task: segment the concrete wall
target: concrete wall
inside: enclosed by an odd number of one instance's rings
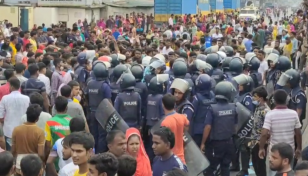
[[[151,12],[154,16],[154,7],[136,7],[130,8],[124,7],[126,8],[116,7],[106,6],[101,9],[101,17],[105,19],[106,19],[111,15],[121,15],[126,16],[124,15],[129,14],[133,12],[138,13],[151,14]]]
[[[40,25],[43,23],[48,27],[52,24],[59,24],[59,22],[65,22],[67,23],[67,27],[71,28],[73,24],[77,22],[79,19],[84,20],[85,18],[90,22],[92,18],[99,19],[100,19],[100,10],[99,8],[93,9],[73,8],[67,8],[47,7],[36,7],[34,10],[35,16],[34,18],[35,24]]]
[[[2,21],[6,19],[11,23],[14,25],[12,26],[18,26],[20,18],[20,11],[18,7],[0,6],[0,11],[1,17],[0,21]],[[29,24],[29,28],[33,28],[32,27],[34,23],[34,17],[33,13],[34,9],[33,7],[26,7],[29,11],[28,10],[29,14],[28,16],[29,18],[28,20]]]

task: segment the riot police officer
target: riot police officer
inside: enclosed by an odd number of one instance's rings
[[[118,65],[114,68],[113,73],[113,79],[111,81],[110,86],[112,93],[112,95],[111,102],[114,103],[116,97],[120,91],[120,86],[118,82],[119,78],[121,77],[124,72],[128,72],[129,70],[128,66],[123,64],[119,65]]]
[[[162,100],[164,93],[166,90],[165,84],[169,81],[169,75],[167,74],[159,74],[154,77],[151,80],[148,86],[148,94],[146,106],[146,127],[144,131],[146,132],[144,139],[146,151],[149,157],[151,162],[153,161],[155,155],[154,155],[152,147],[152,138],[149,132],[152,127],[164,116],[164,112],[162,104]]]
[[[213,91],[216,85],[216,82],[214,78],[211,77],[213,73],[213,69],[211,65],[201,60],[198,60],[198,59],[194,61],[194,63],[196,66],[199,72],[199,74],[206,74],[210,76],[211,78],[211,82],[212,89]]]
[[[265,73],[266,87],[268,94],[269,98],[273,94],[276,84],[280,76],[280,72],[277,68],[277,65],[276,65],[278,61],[279,55],[278,55],[274,53],[270,53],[267,58],[269,66],[269,71],[268,69]]]
[[[234,54],[234,49],[230,46],[225,46],[218,51],[222,51],[225,52],[227,57],[233,57],[235,53]]]
[[[119,114],[128,125],[130,127],[140,128],[142,123],[141,112],[141,100],[140,95],[136,92],[134,91],[136,83],[135,77],[130,73],[123,73],[119,81],[121,91],[117,96],[115,100],[114,107]]]
[[[252,113],[254,112],[255,106],[253,103],[253,99],[251,93],[254,87],[253,81],[251,77],[247,75],[243,74],[240,75],[233,78],[235,81],[239,86],[239,96],[238,96],[236,101],[238,101]],[[239,151],[241,152],[237,152],[237,154],[234,158],[232,162],[232,166],[231,170],[237,170],[238,167],[239,169],[239,153],[241,153],[241,158],[242,170],[236,175],[239,176],[243,176],[248,175],[249,162],[250,158],[250,150],[247,145],[247,143],[242,143],[244,144],[239,144]],[[251,132],[251,128],[250,130],[246,130],[250,132]]]
[[[84,52],[82,52],[78,54],[77,58],[78,64],[74,69],[74,75],[75,79],[79,82],[81,90],[85,91],[87,80],[90,76],[90,74],[88,70],[86,69],[86,65],[90,63],[89,62],[87,59],[87,54]]]
[[[234,86],[236,89],[238,85],[236,83],[233,79],[233,77],[240,75],[243,71],[243,65],[244,67],[242,59],[238,57],[233,57],[230,61],[229,66],[229,70],[226,75],[227,76],[225,80],[231,82]]]
[[[290,100],[288,106],[289,108],[294,110],[297,112],[301,122],[305,118],[306,110],[306,106],[307,100],[306,96],[304,92],[300,87],[299,83],[300,81],[300,75],[298,71],[294,69],[290,69],[282,73],[277,83],[277,85],[290,87],[289,88],[291,89],[289,94],[290,98]]]
[[[212,66],[213,68],[213,78],[215,79],[216,83],[218,83],[224,79],[223,71],[219,68],[219,65],[221,61],[220,57],[217,53],[214,53],[207,55],[206,62]]]
[[[174,78],[178,78],[185,79],[189,84],[190,93],[189,96],[192,96],[194,95],[195,91],[195,87],[193,82],[191,78],[186,78],[187,73],[188,71],[187,64],[184,62],[180,61],[176,61],[175,63],[174,61],[172,68],[174,76]],[[171,92],[170,87],[173,81],[174,80],[171,80],[168,86],[168,90],[169,94]],[[189,98],[191,97],[187,97]]]
[[[277,69],[282,72],[284,72],[290,69],[291,67],[291,62],[289,58],[285,56],[280,56],[278,59],[277,65]]]
[[[193,99],[192,103],[195,110],[195,115],[191,121],[192,136],[194,140],[198,146],[201,146],[202,137],[205,124],[204,124],[206,116],[210,111],[212,102],[213,103],[215,103],[215,97],[214,92],[210,89],[212,89],[212,80],[210,76],[206,74],[200,74],[196,80],[196,94]]]
[[[120,64],[120,62],[118,58],[119,57],[118,54],[112,54],[110,55],[111,59],[110,64],[111,62],[111,67],[109,69],[109,79],[112,80],[113,78],[112,79],[113,73],[113,71],[116,66]]]
[[[229,103],[234,101],[233,98],[236,91],[232,83],[226,81],[222,81],[216,85],[215,90],[215,98],[217,103],[211,105],[211,112],[206,116],[205,123],[205,127],[201,144],[201,149],[205,151],[205,154],[208,159],[211,165],[206,169],[206,173],[204,175],[212,176],[218,165],[220,165],[221,173],[222,176],[229,176],[230,174],[229,168],[232,158],[234,154],[234,146],[232,138],[232,135],[235,134],[235,129],[237,122],[237,116],[236,107],[234,103]]]
[[[176,102],[176,112],[180,114],[185,114],[189,121],[191,120],[194,114],[194,108],[192,104],[189,100],[190,92],[190,87],[189,83],[185,80],[184,79],[176,78],[171,85],[170,90],[171,90],[171,94],[175,96]]]
[[[144,80],[147,86],[148,86],[152,78],[156,76],[158,74],[163,74],[166,69],[166,65],[165,62],[164,62],[160,60],[155,60],[155,59],[154,57],[154,61],[150,63],[149,70],[150,70],[150,74],[146,74],[144,77]]]
[[[89,129],[95,140],[95,152],[98,153],[106,152],[108,150],[106,141],[106,137],[107,133],[106,132],[101,126],[98,122],[95,117],[95,113],[98,107],[98,106],[103,99],[111,99],[111,91],[108,79],[109,74],[108,71],[108,65],[109,63],[98,61],[96,61],[93,65],[93,72],[95,76],[95,78],[88,82],[86,90],[86,94],[88,101],[89,114],[87,120],[88,118]]]
[[[135,78],[136,82],[135,88],[135,92],[139,93],[140,97],[141,97],[142,107],[141,112],[143,118],[145,116],[146,108],[146,102],[148,93],[146,84],[141,81],[143,77],[143,72],[144,70],[142,66],[138,64],[136,64],[131,67],[131,72]]]
[[[261,86],[263,84],[262,79],[262,74],[258,72],[258,70],[260,66],[260,60],[255,56],[253,56],[248,62],[250,76],[252,79],[254,83],[254,86],[255,88]]]

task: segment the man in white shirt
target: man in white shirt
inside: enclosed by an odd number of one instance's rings
[[[257,56],[260,61],[260,65],[258,71],[258,72],[262,74],[263,83],[265,78],[264,77],[266,70],[268,70],[269,66],[268,68],[268,64],[266,60],[265,59],[265,52],[261,50],[260,49],[257,55]]]
[[[51,90],[50,79],[44,74],[46,74],[46,70],[47,68],[45,64],[41,62],[39,64],[38,62],[39,72],[38,80],[39,80],[43,82],[46,88],[46,91],[47,95],[50,95]]]
[[[19,92],[20,86],[20,82],[16,77],[15,79],[14,77],[9,79],[10,91],[11,93],[7,95],[3,96],[3,97],[0,103],[0,117],[2,124],[4,121],[3,130],[6,141],[6,150],[10,150],[12,143],[11,139],[14,128],[20,125],[20,118],[25,114],[30,103],[30,100],[28,96],[23,95]]]
[[[48,113],[42,111],[40,114],[38,121],[36,123],[37,126],[43,130],[45,130],[45,126],[47,121],[51,118],[53,117]],[[30,103],[33,104],[37,104],[41,106],[43,109],[44,104],[44,100],[43,96],[39,93],[37,92],[35,92],[31,94],[30,99]],[[27,122],[27,115],[25,114],[21,117],[20,124],[20,125],[26,122]]]
[[[223,36],[220,32],[219,30],[221,29],[217,26],[214,28],[216,29],[215,33],[212,34],[212,39],[219,39],[223,37]]]
[[[173,26],[173,19],[174,15],[172,13],[171,16],[168,21],[169,26]]]
[[[86,130],[85,129],[85,121],[81,118],[73,118],[70,122],[70,128],[71,134],[63,138],[58,139],[55,143],[49,156],[47,162],[47,166],[48,168],[52,168],[53,163],[54,165],[54,161],[58,156],[59,160],[59,166],[60,170],[58,175],[61,176],[73,176],[75,171],[79,168],[79,167],[72,162],[71,154],[71,150],[69,146],[69,142],[74,132],[78,132]],[[55,173],[55,170],[51,171]]]
[[[165,45],[162,50],[161,54],[168,55],[170,51],[171,52],[175,52],[174,51],[170,46],[171,46],[171,42],[168,38],[165,43]]]

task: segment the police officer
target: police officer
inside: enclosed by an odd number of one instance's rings
[[[145,117],[146,109],[146,104],[148,93],[147,87],[146,84],[141,81],[143,77],[143,72],[144,70],[142,66],[138,64],[136,64],[131,67],[131,72],[135,78],[136,82],[135,88],[135,92],[139,93],[139,94],[141,98],[142,106],[141,113],[142,117]]]
[[[120,64],[120,62],[118,58],[118,54],[112,54],[110,55],[111,59],[111,62],[110,60],[111,67],[109,69],[109,77],[111,81],[113,78],[112,79],[113,75],[113,71],[116,66]]]
[[[90,72],[86,68],[89,63],[89,61],[87,59],[87,54],[84,52],[82,52],[78,54],[77,58],[78,64],[74,69],[74,75],[75,79],[79,82],[81,90],[85,91],[87,84],[87,80],[90,76]]]
[[[110,86],[112,94],[111,102],[114,103],[116,97],[120,91],[120,85],[118,83],[119,78],[120,78],[123,73],[128,71],[130,69],[126,66],[128,65],[120,64],[122,65],[118,65],[114,68],[113,73],[113,79],[111,81]]]
[[[98,153],[106,152],[108,150],[106,141],[106,137],[107,133],[106,132],[101,126],[98,122],[95,117],[95,113],[98,107],[98,106],[103,99],[109,99],[110,102],[111,100],[111,91],[108,79],[109,74],[108,72],[108,68],[110,65],[109,63],[98,61],[96,61],[93,65],[93,72],[95,76],[95,79],[93,79],[89,82],[88,82],[86,90],[86,94],[88,101],[89,114],[87,119],[89,122],[88,121],[90,131],[93,136],[95,140],[95,152]]]
[[[202,137],[203,135],[203,131],[205,126],[204,122],[207,115],[210,111],[212,102],[213,103],[215,103],[215,97],[214,93],[211,89],[212,87],[212,83],[211,78],[209,75],[205,74],[200,74],[196,80],[196,94],[193,99],[192,103],[195,110],[195,115],[191,121],[192,136],[194,140],[198,146],[201,146]]]
[[[284,72],[290,69],[291,67],[291,62],[289,58],[285,56],[280,56],[278,59],[277,65],[277,69],[282,72]]]
[[[194,114],[194,108],[192,104],[189,100],[190,91],[190,87],[189,83],[185,80],[184,79],[176,78],[171,85],[170,90],[171,90],[171,94],[175,96],[176,102],[176,112],[181,114],[185,114],[190,122]]]
[[[280,76],[280,72],[277,68],[277,65],[276,65],[278,61],[279,55],[278,55],[274,53],[270,53],[267,58],[268,62],[269,68],[265,73],[266,87],[268,94],[269,98],[273,94],[276,84]]]
[[[221,173],[222,176],[229,176],[230,174],[229,168],[232,158],[234,154],[234,146],[232,136],[235,132],[235,128],[237,123],[237,118],[236,107],[234,103],[229,103],[234,101],[233,98],[236,91],[234,87],[230,82],[226,81],[222,81],[216,85],[215,90],[215,98],[217,103],[211,105],[211,112],[206,116],[205,123],[205,127],[201,144],[201,150],[205,151],[205,154],[208,159],[211,165],[206,169],[206,173],[204,175],[212,176],[218,165],[220,165]]]
[[[233,57],[235,53],[234,54],[234,49],[230,46],[224,46],[224,48],[222,48],[218,51],[221,51],[225,52],[227,57]]]
[[[226,74],[226,79],[224,80],[231,82],[234,86],[236,89],[238,85],[236,83],[233,79],[233,77],[240,75],[243,71],[243,62],[241,58],[237,57],[233,57],[230,61],[229,66],[229,70]]]
[[[115,100],[114,107],[119,114],[128,125],[130,127],[140,128],[142,123],[141,112],[141,99],[139,93],[138,93],[134,91],[136,83],[135,77],[130,73],[123,73],[119,81],[121,91],[117,96]]]
[[[146,74],[144,77],[144,80],[147,86],[148,86],[152,78],[154,77],[158,74],[163,74],[166,69],[166,65],[164,61],[158,60],[154,58],[154,61],[150,63],[149,70],[150,70],[150,74]]]
[[[232,57],[227,57],[222,61],[221,66],[221,67],[223,71],[224,75],[224,79],[227,78],[227,77],[230,73],[231,76],[231,74],[229,70],[229,66],[230,62],[232,59]]]
[[[214,78],[212,77],[211,77],[213,73],[213,69],[211,65],[201,60],[198,59],[194,61],[195,66],[196,65],[198,72],[199,70],[199,75],[202,74],[206,74],[210,76],[211,78],[211,83],[212,89],[213,91],[216,85],[216,82]]]
[[[237,101],[241,103],[243,105],[252,113],[254,112],[255,106],[253,103],[253,99],[251,93],[254,87],[253,81],[250,76],[243,74],[240,75],[233,78],[238,85],[239,89],[239,96],[237,97]],[[240,144],[239,150],[240,150],[234,158],[232,162],[232,167],[229,169],[233,170],[237,170],[239,167],[239,154],[241,151],[241,158],[242,170],[236,175],[239,176],[243,176],[248,175],[249,162],[250,158],[250,151],[247,145],[247,143],[242,143],[244,144]],[[251,128],[250,130],[246,130],[250,132],[251,132]]]
[[[223,71],[219,68],[219,65],[221,61],[220,57],[217,53],[214,53],[207,55],[206,62],[212,66],[213,68],[213,78],[215,79],[216,83],[218,83],[224,79]]]
[[[290,69],[282,73],[277,83],[278,85],[282,86],[286,86],[291,89],[290,94],[289,92],[290,100],[288,106],[289,108],[294,110],[297,112],[301,122],[305,118],[306,110],[306,106],[307,100],[306,96],[304,92],[300,87],[299,85],[300,79],[300,75],[298,71],[294,69]]]
[[[169,75],[167,74],[159,74],[154,77],[151,80],[148,86],[148,94],[146,106],[146,126],[145,130],[147,135],[144,136],[145,146],[146,150],[151,162],[153,161],[155,155],[154,155],[152,147],[152,138],[149,131],[164,115],[164,112],[162,104],[162,100],[164,93],[166,91],[165,82],[166,84],[169,80]]]
[[[256,88],[257,87],[262,86],[263,82],[262,81],[262,74],[258,72],[258,70],[260,66],[260,60],[255,56],[253,56],[248,62],[250,76],[252,79],[254,83],[254,87]]]
[[[174,78],[180,78],[185,80],[189,83],[189,87],[190,91],[188,96],[189,100],[191,95],[192,97],[195,93],[195,86],[191,78],[185,78],[187,74],[188,70],[187,65],[185,62],[180,61],[176,61],[176,63],[175,61],[172,67],[174,76]],[[168,86],[168,90],[169,94],[171,92],[170,87],[173,81],[173,79]]]

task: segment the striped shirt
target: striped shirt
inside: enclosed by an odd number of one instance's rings
[[[276,108],[270,111],[266,114],[264,123],[263,128],[269,130],[270,134],[271,134],[270,141],[270,147],[276,144],[281,142],[285,142],[291,145],[294,150],[295,146],[294,135],[295,135],[294,130],[301,127],[301,126],[297,112],[293,110],[281,107],[276,107]]]

